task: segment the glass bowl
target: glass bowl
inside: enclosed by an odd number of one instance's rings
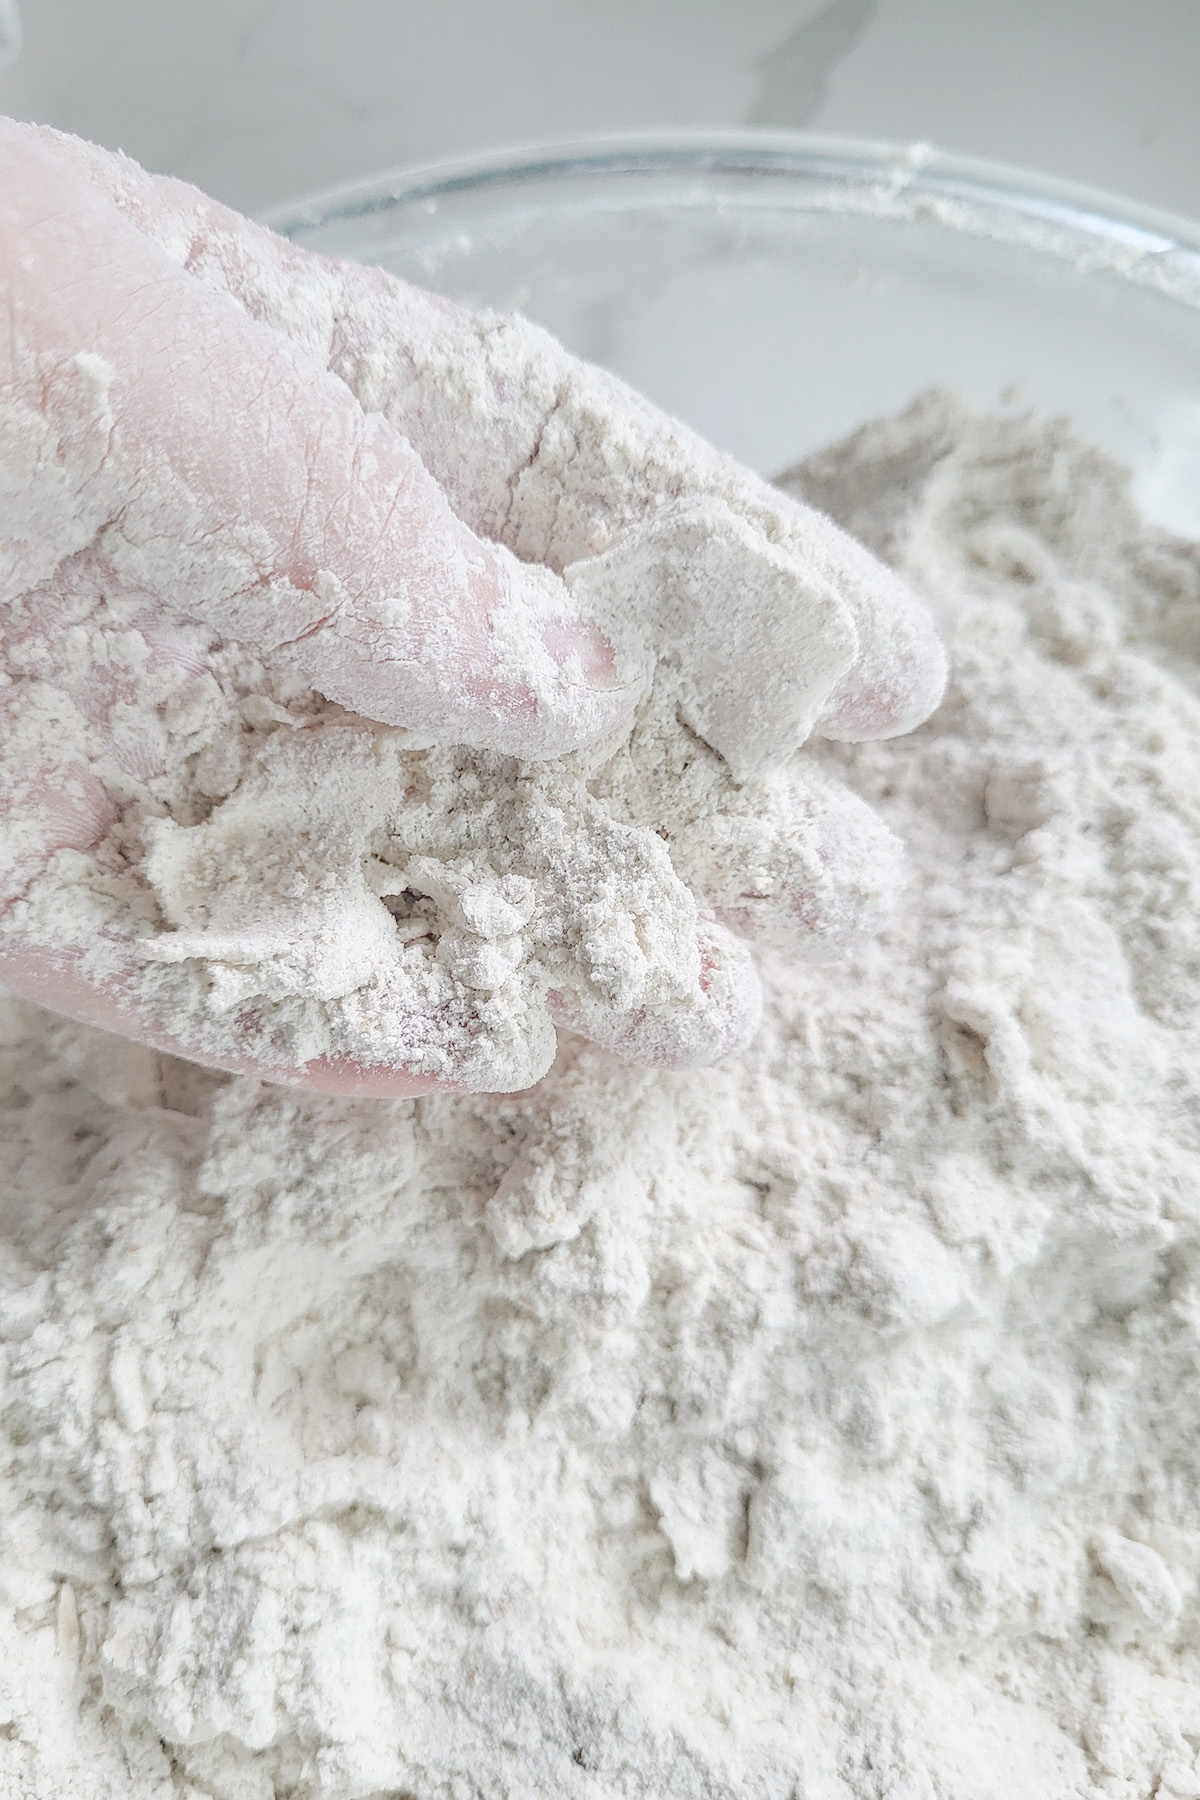
[[[407,171],[328,191],[267,220],[303,246],[375,264],[469,304],[519,310],[547,327],[578,354],[608,366],[733,455],[767,475],[932,386],[949,386],[983,408],[1029,408],[1069,414],[1086,435],[1133,467],[1138,501],[1155,520],[1186,535],[1200,535],[1200,226],[1099,193],[1010,168],[909,148],[770,132],[639,136],[529,149]]]

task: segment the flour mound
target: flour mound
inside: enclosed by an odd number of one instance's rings
[[[944,708],[907,740],[820,751],[761,789],[764,817],[824,816],[822,793],[841,780],[908,845],[909,886],[883,936],[828,965],[767,955],[763,1029],[735,1061],[683,1074],[638,1067],[566,1035],[550,1075],[526,1095],[348,1103],[223,1077],[12,1004],[4,1011],[0,1329],[5,1376],[0,1455],[0,1788],[25,1800],[379,1800],[500,1800],[896,1800],[1129,1800],[1200,1792],[1200,553],[1138,522],[1121,473],[1054,423],[981,418],[934,396],[785,478],[877,546],[939,611],[955,670]],[[247,795],[316,744],[331,787],[314,811],[312,928],[325,993],[358,978],[357,949],[323,929],[324,827],[347,785],[416,822],[469,779],[481,805],[514,806],[507,773],[402,746],[333,716],[282,722],[262,702],[238,743]],[[247,969],[290,966],[268,880],[229,856],[255,812],[248,799],[157,826],[147,865],[181,953],[217,951],[232,1007],[250,1004]],[[724,902],[752,910],[815,841],[747,850],[737,804],[714,827],[701,799],[712,754],[651,705],[630,740],[587,776],[619,847],[652,788],[672,786],[671,855],[723,869]],[[451,947],[419,951],[435,984],[508,957],[531,897],[511,868],[474,869],[467,818],[443,889],[417,833],[402,869],[381,833],[360,866],[414,946],[436,908]],[[513,830],[544,822],[546,868],[569,805],[537,782]],[[872,914],[867,828],[845,824],[863,872],[848,911]],[[206,748],[198,780],[234,796],[233,770]],[[621,980],[622,954],[595,947],[595,982]]]

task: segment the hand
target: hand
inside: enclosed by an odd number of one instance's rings
[[[11,328],[0,358],[0,467],[7,535],[0,541],[6,818],[0,840],[0,973],[9,986],[84,1019],[225,1068],[363,1093],[523,1085],[553,1053],[552,1014],[629,1055],[676,1064],[720,1055],[753,1021],[755,980],[743,950],[711,913],[821,949],[873,924],[886,898],[889,840],[865,808],[790,755],[811,729],[849,739],[908,730],[937,703],[945,667],[928,619],[897,581],[827,521],[777,493],[524,322],[469,314],[375,270],[311,257],[184,187],[57,133],[0,123],[0,246]],[[483,785],[484,840],[460,817],[464,781]],[[394,796],[420,763],[424,799],[401,806]],[[742,847],[751,837],[757,859],[749,893]]]

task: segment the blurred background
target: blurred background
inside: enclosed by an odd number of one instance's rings
[[[763,126],[923,141],[1083,180],[1161,207],[1200,217],[1200,0],[202,0],[23,0],[24,49],[0,73],[0,109],[122,148],[150,168],[182,176],[239,208],[257,213],[339,180],[488,147],[644,127]],[[0,48],[13,25],[12,0],[0,0]]]

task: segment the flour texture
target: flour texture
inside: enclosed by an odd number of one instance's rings
[[[732,924],[809,878],[836,963],[796,961],[795,938],[761,953],[765,1019],[752,1044],[717,1068],[644,1068],[565,1030],[551,1071],[528,1093],[349,1102],[219,1075],[8,1002],[0,1054],[0,1320],[4,1373],[0,1476],[0,1792],[31,1800],[862,1800],[1196,1800],[1200,1780],[1200,552],[1140,522],[1121,472],[1056,422],[977,415],[934,395],[780,478],[889,560],[934,607],[952,652],[952,683],[941,711],[907,739],[808,750],[779,775],[739,786],[671,708],[647,702],[627,743],[516,793],[509,767],[379,739],[285,691],[211,678],[245,725],[200,754],[195,786],[225,803],[153,832],[148,878],[169,919],[161,955],[213,954],[230,1007],[245,1006],[263,960],[287,974],[271,883],[222,886],[263,789],[306,792],[318,862],[350,793],[416,821],[406,873],[356,839],[310,888],[331,896],[351,859],[412,935],[451,938],[429,979],[491,980],[578,844],[599,844],[636,919],[670,935],[694,867]],[[821,900],[826,793],[846,783],[889,863],[845,903]],[[467,820],[448,859],[443,834],[468,790],[530,847],[521,868],[476,867]],[[635,974],[625,927],[604,940],[598,918],[573,1005],[598,1007]],[[326,992],[352,992],[359,951],[313,920]],[[890,917],[897,839],[907,847],[907,887]],[[668,832],[661,863],[641,835],[653,818]],[[549,1056],[531,1024],[524,1057]]]

